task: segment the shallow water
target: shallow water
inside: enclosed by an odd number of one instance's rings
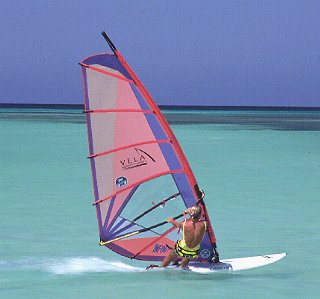
[[[143,271],[147,263],[124,258],[99,246],[95,211],[91,204],[93,200],[91,177],[87,155],[87,141],[84,117],[79,111],[52,111],[1,109],[0,118],[1,145],[0,154],[1,219],[0,226],[0,298],[181,298],[317,298],[320,290],[320,264],[317,253],[320,246],[319,226],[320,156],[320,111],[288,111],[167,111],[166,115],[186,154],[201,187],[205,190],[207,207],[213,223],[218,241],[218,248],[222,258],[240,257],[285,252],[289,255],[278,263],[258,269],[233,273],[218,273],[203,275],[181,271]]]

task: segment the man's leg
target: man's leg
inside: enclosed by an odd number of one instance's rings
[[[177,256],[177,255],[174,249],[165,257],[165,258],[161,264],[160,267],[167,267]]]
[[[183,268],[187,268],[187,266],[190,260],[186,258],[183,258],[180,266]]]

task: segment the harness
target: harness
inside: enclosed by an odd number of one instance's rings
[[[177,255],[184,258],[193,259],[197,258],[200,251],[200,244],[197,246],[193,248],[190,248],[186,245],[185,240],[185,236],[184,231],[185,221],[183,224],[183,238],[182,240],[178,240],[175,245],[175,250]],[[207,228],[207,226],[206,222],[203,222],[205,226],[205,232]]]
[[[188,248],[185,244],[184,240],[178,240],[175,245],[175,250],[177,255],[184,258],[193,259],[197,258],[200,250],[200,246],[198,246],[194,248]]]

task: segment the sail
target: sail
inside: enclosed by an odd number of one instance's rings
[[[201,244],[199,260],[207,260],[213,257],[215,246],[215,238],[205,206],[203,201],[199,202],[199,189],[189,164],[175,136],[160,110],[138,78],[111,41],[107,40],[113,52],[95,55],[86,58],[81,62],[89,149],[89,157],[91,165],[94,194],[94,204],[97,216],[101,244],[123,256],[143,260],[158,261],[163,259],[177,240],[182,238],[181,234],[166,221],[171,216],[181,221],[185,209],[197,203],[202,205],[203,209],[202,218],[207,221],[209,229]]]

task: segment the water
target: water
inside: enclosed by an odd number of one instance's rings
[[[167,111],[166,114],[190,162],[200,185],[206,192],[206,200],[218,240],[218,247],[222,258],[241,257],[264,254],[287,252],[288,256],[280,262],[263,268],[240,272],[203,275],[185,272],[167,271],[143,271],[147,263],[124,258],[99,246],[95,210],[92,206],[93,199],[89,163],[87,159],[87,142],[84,116],[78,111],[62,111],[16,110],[7,108],[0,111],[1,146],[0,151],[0,207],[1,211],[0,232],[0,298],[218,298],[317,298],[320,290],[320,262],[318,256],[320,245],[319,229],[320,159],[320,111]]]

